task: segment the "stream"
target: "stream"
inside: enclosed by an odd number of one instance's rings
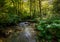
[[[15,27],[16,30],[12,33],[10,37],[6,38],[5,38],[3,42],[36,42],[36,33],[34,29],[34,24],[32,24],[28,22],[22,22],[18,24],[19,25]],[[1,41],[0,40],[0,42],[1,42]]]

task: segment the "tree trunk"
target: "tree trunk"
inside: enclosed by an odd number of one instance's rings
[[[41,8],[41,0],[39,0],[39,4],[40,14],[40,19],[42,19]]]

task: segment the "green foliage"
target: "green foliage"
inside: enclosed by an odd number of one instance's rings
[[[60,11],[60,1],[58,0],[54,0],[53,4],[54,8],[52,9],[56,12],[54,13],[58,13],[59,15]]]
[[[36,24],[36,29],[39,31],[38,36],[39,41],[40,39],[44,39],[48,41],[53,39],[53,35],[54,36],[58,37],[55,39],[59,39],[60,38],[59,34],[60,36],[60,20],[40,20],[39,24],[37,26]]]
[[[0,8],[1,8],[6,4],[5,0],[0,0]]]

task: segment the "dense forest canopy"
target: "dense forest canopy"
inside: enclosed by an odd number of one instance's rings
[[[59,16],[60,10],[59,12],[60,8],[59,9],[60,5],[59,3],[60,1],[58,0],[1,0],[0,3],[0,23],[14,23],[12,22],[17,23],[19,21],[21,21],[25,19],[26,20],[27,19],[31,19],[39,17],[39,18],[44,19],[51,18],[52,16],[56,17],[54,16],[58,14],[57,18]],[[56,7],[56,5],[57,5],[57,6]]]

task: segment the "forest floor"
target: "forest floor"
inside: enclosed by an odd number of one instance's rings
[[[15,26],[15,27],[13,26],[12,27],[6,27],[10,29],[5,30],[5,32],[10,32],[11,34],[9,37],[6,38],[0,38],[0,42],[13,42],[14,41],[14,42],[17,42],[17,41],[19,42],[19,40],[16,39],[17,38],[19,39],[18,37],[22,36],[22,35],[25,35],[25,34],[22,34],[21,36],[20,33],[22,33],[22,32],[25,33],[25,30],[20,28],[20,26]],[[31,35],[35,35],[36,38],[36,34],[35,34],[36,32],[34,30],[35,29],[35,23],[30,23],[30,25],[26,27],[28,30],[27,32],[29,32]],[[36,42],[35,40],[32,40],[30,39],[30,41],[29,42]],[[27,37],[29,40],[30,36],[29,37]],[[14,37],[16,41],[14,41]],[[24,37],[23,39],[25,39]],[[26,42],[28,42],[27,40]],[[19,35],[20,35],[20,36]]]

